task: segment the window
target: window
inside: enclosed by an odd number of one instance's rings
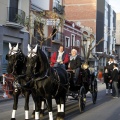
[[[65,39],[65,45],[66,49],[68,47],[70,47],[70,38],[66,36]]]
[[[76,46],[79,47],[80,47],[80,41],[78,39],[76,42]]]
[[[9,5],[10,3],[9,8],[9,21],[14,22],[18,21],[17,20],[17,17],[16,19],[18,12],[18,0],[10,0],[10,1]]]
[[[75,35],[73,33],[71,36],[71,46],[75,46]]]

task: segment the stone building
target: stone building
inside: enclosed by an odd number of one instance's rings
[[[7,62],[5,58],[7,53],[8,53],[9,47],[8,49],[8,44],[9,42],[13,44],[19,43],[20,46],[22,50],[25,54],[27,53],[27,49],[26,47],[28,43],[29,38],[29,34],[25,29],[24,25],[24,21],[26,16],[29,16],[29,0],[2,0],[0,3],[0,35],[0,75],[6,71]],[[20,21],[19,22],[18,17],[20,17],[22,21]]]

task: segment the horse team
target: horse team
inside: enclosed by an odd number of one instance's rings
[[[49,120],[53,120],[52,103],[52,98],[53,96],[56,101],[57,107],[57,113],[56,120],[64,120],[65,114],[65,108],[66,94],[69,88],[68,79],[67,73],[66,70],[60,67],[55,67],[57,68],[50,67],[48,60],[45,54],[44,53],[37,45],[33,48],[30,47],[30,45],[28,45],[28,55],[26,56],[24,55],[18,45],[18,43],[16,46],[12,46],[9,42],[9,52],[6,56],[6,58],[8,61],[8,66],[7,70],[8,74],[12,74],[14,77],[14,84],[13,82],[14,88],[13,95],[14,99],[12,115],[11,120],[16,120],[15,116],[17,108],[18,102],[18,98],[21,93],[24,95],[25,99],[25,107],[24,105],[25,113],[25,120],[29,120],[29,113],[28,115],[29,107],[29,100],[30,94],[31,94],[35,104],[35,109],[33,112],[34,115],[35,113],[35,120],[39,120],[40,118],[39,112],[42,116],[44,113],[44,107],[45,103],[46,103],[49,114]]]

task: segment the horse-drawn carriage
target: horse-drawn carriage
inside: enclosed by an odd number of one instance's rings
[[[79,105],[79,108],[80,112],[83,112],[85,107],[86,101],[86,95],[88,92],[88,91],[92,94],[92,98],[93,104],[95,104],[97,99],[97,81],[95,76],[94,73],[89,74],[91,73],[90,72],[88,68],[86,69],[84,69],[84,65],[87,66],[88,66],[87,64],[83,64],[81,69],[80,72],[79,78],[76,82],[75,84],[74,78],[74,74],[75,74],[73,70],[67,70],[68,73],[70,86],[67,94],[67,98],[69,96],[73,96],[71,97],[75,99],[73,100],[78,100],[79,102],[78,101]]]
[[[9,45],[9,49],[10,49],[8,56],[7,54],[7,59],[9,62],[8,67],[10,68],[9,72],[13,74],[15,77],[14,86],[17,90],[18,91],[13,91],[14,97],[14,102],[12,116],[11,120],[15,120],[15,113],[17,109],[18,99],[19,94],[20,96],[21,90],[23,94],[24,92],[25,100],[25,119],[28,119],[29,101],[29,97],[32,92],[32,94],[35,104],[35,120],[39,120],[39,105],[37,104],[44,102],[43,97],[46,102],[49,114],[49,120],[53,120],[52,105],[52,97],[54,96],[57,106],[57,114],[56,119],[59,120],[64,120],[65,112],[65,106],[66,96],[70,96],[72,92],[72,97],[73,97],[79,101],[79,108],[81,113],[84,110],[86,101],[86,94],[89,90],[91,92],[92,96],[93,103],[95,104],[97,96],[97,82],[94,75],[92,73],[89,77],[87,70],[81,69],[81,73],[77,82],[77,84],[74,84],[74,72],[70,70],[65,71],[67,70],[57,67],[59,68],[54,68],[50,67],[48,60],[46,56],[42,50],[37,48],[37,44],[33,50],[29,45],[28,48],[28,56],[26,56],[18,49],[18,45],[15,46],[17,47],[11,47],[13,46]],[[41,103],[41,109],[45,109],[43,107]],[[40,98],[40,103],[39,101]]]

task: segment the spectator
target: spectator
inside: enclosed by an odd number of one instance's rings
[[[110,77],[108,70],[108,68],[106,66],[104,69],[104,76],[103,74],[104,78],[104,82],[106,85],[106,96],[108,93],[109,87],[110,85],[110,89],[112,89],[112,85],[109,81],[109,75]]]
[[[110,82],[113,82],[113,86],[115,90],[115,96],[112,98],[118,98],[119,96],[118,82],[119,70],[118,72],[118,68],[116,62],[113,66],[113,72],[112,73]]]
[[[103,82],[103,74],[101,68],[98,72],[97,78],[99,78],[97,79]]]
[[[80,71],[81,63],[81,59],[77,54],[77,50],[76,49],[72,49],[71,52],[70,61],[68,67],[68,68],[73,70],[75,72],[75,76],[74,81],[76,83],[78,79]]]
[[[112,72],[113,70],[113,66],[115,62],[113,58],[114,57],[110,57],[108,63],[106,65],[107,69],[108,67],[108,71],[109,77],[108,75],[109,82],[111,79]],[[112,94],[113,93],[112,86],[112,82],[110,82],[110,93]]]

